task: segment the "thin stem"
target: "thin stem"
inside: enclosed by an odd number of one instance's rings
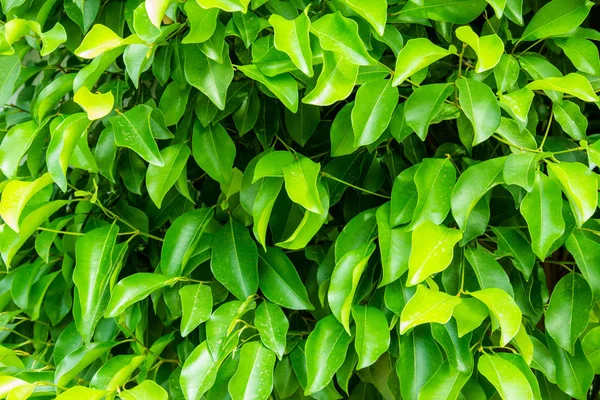
[[[494,138],[499,141],[514,148],[518,149],[522,151],[533,152],[537,153],[541,153],[541,151],[536,149],[531,149],[522,147],[509,142],[497,135],[493,135]]]
[[[322,176],[335,181],[343,184],[347,186],[363,192],[368,194],[373,195],[387,199],[391,199],[391,197],[386,195],[381,194],[359,187],[348,182],[342,180],[325,172],[321,172]]]
[[[576,147],[578,148],[573,148],[571,149],[554,152],[552,153],[555,155],[559,154],[563,154],[577,151],[581,151],[585,149],[582,147]]]
[[[528,51],[544,40],[545,39],[540,39],[538,40],[524,50],[519,53],[519,56]],[[516,44],[515,47],[516,49]]]
[[[542,151],[546,140],[549,133],[550,128],[553,120],[553,110],[551,109],[550,115],[542,141],[538,150]]]
[[[38,226],[37,230],[51,232],[59,234],[69,235],[78,236],[83,236],[86,234],[78,232],[73,232],[57,230],[47,228],[39,227]]]

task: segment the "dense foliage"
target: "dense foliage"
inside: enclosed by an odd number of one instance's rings
[[[598,399],[600,365],[600,220],[597,216],[600,155],[599,124],[600,59],[597,46],[599,13],[585,0],[112,0],[3,0],[0,33],[0,254],[0,398],[121,399],[397,399]]]

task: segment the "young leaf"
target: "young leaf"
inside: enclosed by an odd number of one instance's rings
[[[513,364],[498,355],[491,355],[485,354],[480,357],[478,364],[478,371],[491,382],[498,391],[498,392],[503,399],[519,398],[528,399],[534,399],[532,389],[524,374]]]
[[[453,257],[453,247],[459,242],[462,237],[460,231],[427,221],[417,227],[412,233],[412,243],[411,252],[409,260],[407,285],[412,286],[422,282],[433,274],[440,272],[447,268]]]
[[[392,86],[397,86],[401,84],[408,78],[437,61],[447,56],[456,52],[456,49],[452,44],[447,50],[436,45],[426,38],[410,39],[398,54]]]
[[[490,288],[468,293],[486,305],[492,317],[492,321],[495,327],[499,326],[501,330],[501,345],[504,346],[517,334],[520,328],[522,315],[521,311],[511,296],[502,290],[495,288]]]
[[[403,309],[400,320],[400,334],[404,334],[410,329],[418,325],[428,323],[437,323],[444,324],[448,322],[452,315],[454,307],[462,301],[459,297],[452,296],[445,293],[429,289],[422,285],[418,285],[416,293],[409,301]]]
[[[309,18],[306,13],[301,13],[298,17],[290,21],[279,15],[275,14],[271,15],[268,22],[273,26],[274,32],[274,45],[277,49],[286,53],[297,68],[309,77],[313,77],[312,57],[312,53],[309,34],[311,23]]]
[[[461,26],[455,30],[457,38],[470,46],[475,52],[478,58],[475,70],[476,73],[481,73],[493,68],[499,63],[500,59],[504,52],[504,45],[502,40],[497,34],[488,35],[479,37],[472,29],[470,26]]]
[[[456,81],[459,92],[459,102],[466,116],[471,122],[474,131],[473,146],[477,145],[488,139],[496,130],[500,124],[501,111],[496,98],[490,88],[486,85],[473,79],[463,78]]]

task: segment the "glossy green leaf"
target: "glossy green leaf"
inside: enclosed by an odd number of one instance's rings
[[[483,36],[479,36],[474,32],[470,26],[461,26],[455,30],[457,38],[470,46],[477,55],[478,59],[475,69],[476,73],[481,73],[495,67],[500,61],[500,59],[504,52],[504,45],[501,38],[495,34]]]
[[[160,155],[164,162],[164,166],[157,166],[151,163],[147,169],[146,178],[146,185],[149,196],[157,207],[161,208],[162,201],[169,190],[173,186],[184,169],[191,152],[189,147],[185,142],[180,144],[169,146],[160,151]]]
[[[178,291],[181,298],[182,310],[183,312],[181,322],[181,332],[182,338],[186,336],[202,323],[208,320],[210,316],[213,303],[212,293],[210,287],[202,284],[184,286]]]
[[[598,181],[595,174],[586,166],[580,163],[570,163],[566,162],[555,165],[553,164],[548,164],[548,169],[550,176],[561,188],[567,197],[578,226],[580,226],[588,220],[594,213],[598,205]]]
[[[236,149],[232,140],[223,127],[219,124],[211,125],[204,127],[197,121],[193,125],[192,142],[192,153],[195,161],[212,179],[224,185],[228,184],[232,178],[232,173],[233,165],[236,154]]]
[[[258,286],[258,271],[257,266],[258,260],[258,256],[256,244],[252,240],[247,229],[234,220],[230,220],[227,224],[223,225],[216,233],[212,250],[211,269],[216,279],[235,295],[239,300],[244,300],[249,296],[256,293]]]
[[[289,327],[289,323],[285,315],[279,306],[268,301],[264,301],[255,309],[255,325],[260,335],[261,341],[263,345],[277,355],[280,361],[285,351],[286,339],[286,335]]]
[[[545,317],[545,325],[548,333],[560,347],[572,354],[574,353],[574,348],[576,340],[581,336],[588,324],[592,303],[592,292],[589,285],[583,277],[576,273],[570,273],[562,278],[556,285],[552,293]]]
[[[422,285],[418,285],[416,293],[409,301],[404,308],[400,320],[400,334],[404,334],[410,329],[418,325],[429,323],[437,323],[444,324],[448,322],[452,315],[454,307],[461,302],[460,298],[441,292],[429,289]]]
[[[122,313],[131,305],[145,298],[155,291],[166,286],[172,285],[176,280],[165,275],[146,273],[138,273],[129,276],[118,282],[112,290],[110,301],[105,311],[105,317],[109,318],[118,316]]]
[[[586,0],[552,0],[546,4],[534,15],[521,36],[520,41],[526,40],[531,41],[548,37],[557,36],[566,33],[579,26],[589,13],[592,3]]]
[[[436,45],[426,38],[410,39],[399,53],[397,57],[393,82],[393,86],[397,86],[401,84],[408,78],[437,61],[447,56],[456,52],[455,46],[450,46],[447,50]]]
[[[548,252],[552,245],[563,233],[565,228],[565,224],[562,214],[562,210],[563,204],[559,186],[552,180],[538,170],[533,188],[523,199],[521,206],[521,212],[527,223],[532,241],[532,248],[535,254],[543,261],[546,257]]]
[[[151,118],[152,108],[146,105],[139,105],[134,108],[124,113],[118,113],[116,117],[109,118],[114,131],[115,139],[115,144],[120,147],[126,147],[134,151],[145,160],[152,164],[160,167],[164,165],[164,161],[162,158],[151,131]]]
[[[488,381],[494,385],[500,395],[504,399],[518,398],[529,399],[533,399],[533,392],[531,387],[525,376],[515,365],[508,361],[497,355],[491,355],[485,354],[480,357],[478,365],[478,370]]]
[[[504,346],[517,334],[520,328],[522,315],[521,311],[511,296],[501,289],[493,288],[490,288],[468,293],[483,303],[487,306],[491,316],[494,327],[500,327],[501,331],[501,345]]]
[[[391,340],[387,321],[383,312],[376,308],[369,306],[361,306],[355,305],[352,309],[352,316],[356,323],[356,332],[355,347],[358,357],[358,363],[355,369],[360,369],[365,368],[375,363],[384,352],[388,349]]]
[[[298,17],[293,20],[288,20],[279,15],[273,14],[269,19],[269,23],[273,26],[274,32],[274,46],[279,50],[287,54],[297,68],[309,77],[313,76],[312,59],[312,51],[310,45],[310,41],[309,34],[311,23],[306,13],[301,13]]]
[[[306,354],[307,383],[305,393],[309,394],[317,392],[326,387],[329,383],[338,369],[342,366],[351,338],[345,331],[343,326],[336,320],[334,316],[330,315],[320,320],[317,324],[315,328],[308,337],[305,350]]]
[[[433,274],[440,272],[447,268],[453,257],[453,247],[462,239],[462,234],[458,230],[435,224],[427,220],[412,231],[412,244],[408,268],[408,275],[407,284],[411,286],[422,282]]]
[[[486,140],[495,132],[500,123],[501,112],[497,101],[490,88],[486,85],[472,79],[465,78],[455,81],[459,91],[459,102],[466,116],[471,122],[474,132],[473,145],[477,145]]]
[[[389,124],[398,101],[398,90],[391,86],[391,81],[387,80],[373,80],[360,87],[356,94],[355,105],[352,110],[351,118],[354,135],[354,145],[355,147],[368,145],[378,140]]]
[[[405,103],[403,116],[404,118],[404,123],[414,130],[421,140],[425,140],[430,126],[444,105],[444,103],[453,90],[452,85],[442,84],[431,84],[422,86],[416,89],[411,95]]]
[[[273,371],[275,364],[275,354],[264,346],[259,342],[251,342],[242,346],[239,366],[229,383],[229,392],[233,400],[238,400],[250,398],[264,399],[268,398],[273,388]]]
[[[331,105],[337,101],[347,98],[353,90],[358,78],[359,66],[346,57],[342,54],[331,51],[323,51],[323,66],[314,88],[306,94],[302,101],[304,103],[323,106]]]

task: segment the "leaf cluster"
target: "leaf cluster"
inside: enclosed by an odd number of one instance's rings
[[[465,399],[593,399],[600,391],[600,249],[599,181],[600,75],[598,9],[585,0],[0,0],[0,398],[81,399],[386,399],[424,400]]]

